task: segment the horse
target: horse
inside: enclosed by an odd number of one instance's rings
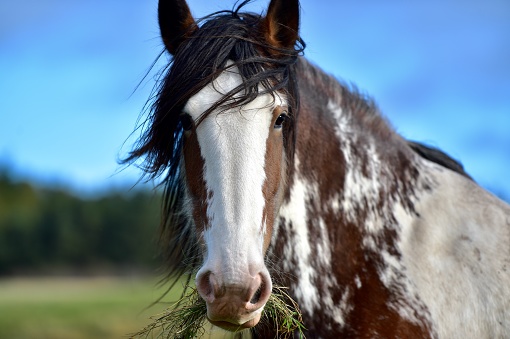
[[[477,185],[458,162],[438,149],[404,139],[388,123],[372,99],[321,70],[303,57],[304,43],[299,34],[299,0],[271,0],[264,15],[241,11],[248,0],[229,11],[220,11],[195,21],[185,0],[159,0],[158,20],[165,51],[171,56],[138,141],[125,160],[140,165],[149,178],[160,178],[165,185],[161,234],[164,256],[171,276],[195,274],[196,289],[206,304],[208,322],[230,331],[249,329],[256,336],[264,338],[278,335],[273,329],[257,326],[275,283],[286,287],[301,309],[307,338],[499,338],[510,336],[510,206]]]

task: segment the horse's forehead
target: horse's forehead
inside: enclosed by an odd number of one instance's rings
[[[237,91],[243,85],[243,79],[237,66],[233,65],[233,61],[229,60],[226,64],[226,69],[216,78],[189,99],[184,108],[184,112],[191,115],[194,120],[198,120],[204,112],[208,111],[211,107],[221,100],[227,95],[233,91]],[[234,104],[236,99],[240,100],[245,93],[243,88],[233,95],[234,110],[237,112],[242,112],[245,118],[247,113],[258,114],[261,110],[270,113],[277,106],[284,106],[286,103],[286,96],[282,93],[275,92],[273,93],[266,93],[259,95],[251,101],[238,107]],[[264,92],[263,86],[259,84],[259,93]],[[231,104],[230,99],[226,104]],[[223,109],[219,108],[220,112]]]
[[[238,68],[235,66],[231,66],[233,62],[229,61],[227,64],[227,69],[223,71],[220,75],[194,95],[189,99],[184,108],[185,112],[191,115],[194,119],[198,119],[202,113],[206,111],[230,92],[242,84],[243,81]]]

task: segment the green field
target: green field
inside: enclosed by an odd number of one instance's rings
[[[16,278],[0,280],[0,338],[46,338],[51,339],[114,338],[126,338],[128,334],[139,330],[149,323],[149,316],[162,312],[168,305],[161,304],[145,309],[164,292],[164,288],[156,288],[157,279],[125,277],[121,278]],[[179,289],[171,292],[165,300],[175,300],[179,294]]]
[[[129,338],[129,334],[140,330],[151,322],[150,317],[162,312],[170,306],[169,302],[179,299],[182,286],[177,286],[164,298],[164,302],[146,309],[165,292],[165,287],[158,287],[156,278],[124,277],[104,277],[88,278],[64,277],[53,278],[22,278],[0,279],[0,339],[86,339]],[[205,338],[230,338],[234,336],[215,327],[206,333]]]

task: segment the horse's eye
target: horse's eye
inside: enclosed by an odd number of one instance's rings
[[[180,121],[182,126],[185,131],[187,131],[191,130],[193,126],[193,122],[192,117],[188,114],[182,114],[180,117]]]
[[[279,115],[274,124],[274,128],[277,129],[278,129],[282,128],[283,124],[288,118],[288,116],[286,112],[284,111]]]

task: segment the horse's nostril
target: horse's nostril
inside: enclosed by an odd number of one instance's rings
[[[206,300],[212,297],[213,297],[214,287],[211,281],[211,274],[213,274],[209,271],[199,275],[196,282],[197,284],[197,289],[200,295]]]
[[[259,302],[262,292],[263,288],[263,284],[261,284],[253,296],[250,301],[251,304],[255,304]]]
[[[254,280],[254,284],[258,280],[258,287],[251,297],[250,296],[249,303],[255,308],[259,308],[263,306],[267,301],[271,293],[271,281],[267,271],[265,272],[260,272],[258,277]]]

